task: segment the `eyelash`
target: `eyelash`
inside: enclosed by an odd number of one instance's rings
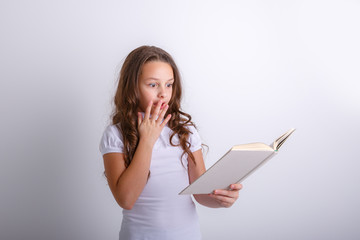
[[[158,84],[152,83],[148,85],[151,87],[154,87]],[[172,83],[170,84],[165,85],[168,87],[172,87],[174,85]]]

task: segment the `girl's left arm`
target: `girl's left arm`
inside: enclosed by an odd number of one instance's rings
[[[239,196],[239,192],[242,188],[242,184],[231,184],[231,190],[223,190],[221,189],[215,190],[210,194],[195,194],[193,195],[196,201],[201,204],[208,207],[214,208],[225,207],[227,208],[232,206]],[[206,171],[201,148],[193,153],[195,160],[196,165],[189,157],[188,160],[188,172],[190,184],[194,181],[201,175]]]

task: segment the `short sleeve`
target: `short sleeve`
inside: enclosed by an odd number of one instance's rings
[[[191,152],[194,152],[202,148],[202,144],[200,136],[198,132],[194,126],[189,126],[188,128],[191,132],[189,140],[190,144],[191,144],[190,149]]]
[[[124,147],[121,134],[120,133],[118,129],[115,125],[109,125],[104,131],[99,145],[99,149],[102,155],[107,154],[105,153],[116,152],[123,153],[123,149]]]

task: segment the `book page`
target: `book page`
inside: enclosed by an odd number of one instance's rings
[[[251,143],[247,144],[235,145],[231,150],[262,150],[275,150],[270,146],[269,146],[263,143],[259,143],[259,142],[257,143]]]
[[[273,147],[276,151],[279,150],[282,145],[287,139],[295,130],[294,128],[292,129],[291,129],[287,132],[274,141],[274,143],[272,145]]]

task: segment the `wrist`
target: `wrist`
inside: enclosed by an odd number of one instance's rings
[[[140,136],[138,147],[140,146],[151,149],[152,150],[155,144],[155,142],[145,138],[141,138]]]

